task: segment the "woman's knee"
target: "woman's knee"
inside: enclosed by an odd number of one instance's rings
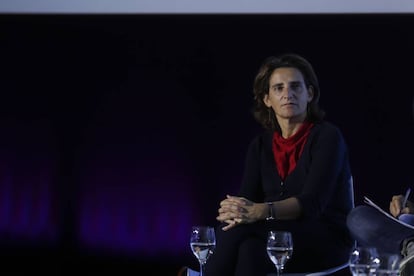
[[[253,237],[246,239],[240,243],[238,254],[238,259],[237,264],[236,275],[240,276],[245,275],[266,275],[270,268],[272,272],[273,266],[268,257],[266,249],[266,244],[264,240],[257,237]]]

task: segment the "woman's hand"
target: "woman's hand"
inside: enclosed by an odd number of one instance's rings
[[[220,207],[218,211],[219,214],[216,219],[221,222],[227,223],[227,225],[221,229],[225,231],[234,227],[238,224],[243,223],[251,223],[263,218],[263,214],[264,214],[267,207],[265,203],[255,203],[245,198],[227,195],[226,199],[220,202]]]
[[[414,213],[414,205],[411,201],[407,201],[407,205],[406,206],[402,206],[404,198],[404,196],[402,195],[396,195],[392,197],[389,208],[391,214],[395,217],[397,217],[402,214],[410,214]]]

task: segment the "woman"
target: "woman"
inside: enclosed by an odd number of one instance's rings
[[[280,56],[267,58],[259,70],[254,82],[254,116],[265,130],[252,141],[248,148],[243,179],[238,195],[234,196],[229,195],[220,202],[217,219],[221,224],[217,229],[217,242],[215,252],[208,261],[206,267],[206,276],[253,275],[265,275],[275,272],[275,267],[267,255],[266,248],[267,231],[272,230],[287,230],[293,233],[294,248],[292,257],[287,263],[284,271],[303,272],[318,271],[345,263],[353,244],[346,226],[346,218],[353,205],[353,194],[351,174],[346,143],[339,129],[331,123],[324,121],[324,113],[319,106],[320,91],[318,81],[311,64],[301,56],[293,54],[286,54]]]

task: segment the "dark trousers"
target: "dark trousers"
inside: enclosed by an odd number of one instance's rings
[[[378,251],[385,253],[401,253],[403,240],[414,236],[414,230],[397,222],[381,213],[371,206],[362,205],[354,208],[347,217],[347,225],[352,235],[356,240],[358,245],[363,246],[371,246],[376,247]]]
[[[216,230],[217,237],[215,250],[213,254],[207,262],[206,267],[205,276],[264,276],[277,271],[274,265],[270,260],[266,251],[266,246],[267,234],[269,230],[287,230],[292,232],[293,240],[293,254],[291,259],[287,262],[284,272],[316,272],[342,264],[347,262],[352,245],[351,239],[344,233],[348,233],[315,221],[261,221],[253,224],[240,225],[227,231],[222,231],[220,225]]]

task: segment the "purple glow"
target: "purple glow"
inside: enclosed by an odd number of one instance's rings
[[[50,139],[49,126],[42,123],[23,126],[14,123],[9,125],[2,125],[0,170],[0,232],[13,240],[29,240],[35,242],[55,243],[57,235],[56,217],[52,210],[56,210],[55,201],[56,195],[53,177],[56,173],[55,160],[52,147],[53,144]]]
[[[3,163],[2,165],[3,170],[0,188],[0,229],[2,232],[8,230],[9,223],[11,215],[12,203],[12,192],[11,177],[9,173],[10,172],[4,172],[5,167]]]
[[[177,165],[166,167],[156,163],[151,166],[151,162],[146,161],[133,167],[120,168],[114,165],[111,170],[102,169],[112,167],[97,163],[95,169],[89,170],[81,186],[83,190],[79,206],[80,224],[79,234],[82,243],[89,247],[96,248],[106,248],[113,251],[150,256],[166,254],[179,254],[188,252],[188,237],[194,215],[190,207],[192,203],[192,190],[184,187],[191,187],[191,179],[183,173],[187,169],[177,167]],[[153,168],[158,168],[157,172]]]
[[[50,174],[48,168],[37,167],[31,172],[27,169],[19,168],[14,170],[8,169],[6,173],[3,169],[3,176],[0,183],[1,200],[0,207],[0,231],[16,237],[28,238],[36,240],[54,240],[56,237],[56,227],[51,210],[52,210],[52,189]]]

